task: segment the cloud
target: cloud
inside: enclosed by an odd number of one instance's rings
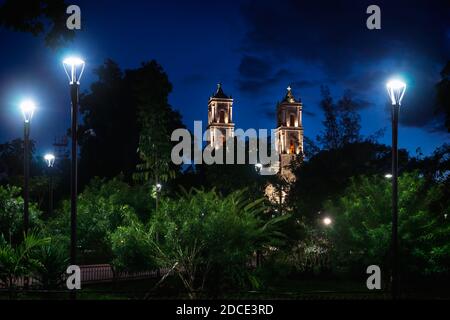
[[[253,78],[264,77],[268,77],[271,72],[271,64],[266,61],[260,58],[254,56],[244,55],[241,61],[239,68],[239,72],[241,76],[246,77]]]
[[[315,86],[320,87],[321,82],[310,80],[295,80],[299,78],[299,74],[286,67],[280,67],[274,70],[271,66],[272,62],[254,56],[254,57],[245,56],[242,60],[239,69],[238,87],[243,93],[252,94],[257,94],[266,91],[273,86],[279,86],[280,84],[289,85],[295,89],[315,87]]]
[[[260,103],[258,109],[262,111],[265,117],[271,120],[277,119],[276,118],[276,106],[277,105],[272,102],[262,102],[264,103]],[[302,112],[303,114],[308,116],[311,117],[315,117],[317,113],[311,112],[313,111],[303,109]]]
[[[263,89],[287,80],[295,87],[306,88],[332,83],[340,88],[353,90],[360,99],[361,107],[365,108],[372,104],[379,104],[385,98],[380,93],[385,91],[384,84],[389,76],[393,73],[403,74],[408,82],[414,83],[414,88],[410,88],[405,99],[409,109],[402,112],[401,122],[405,125],[425,128],[429,130],[436,130],[440,116],[429,110],[435,110],[431,101],[434,85],[439,79],[439,66],[443,67],[450,55],[449,35],[450,25],[450,2],[441,0],[431,1],[377,1],[377,5],[381,8],[381,30],[367,30],[366,25],[366,9],[373,1],[300,1],[290,0],[280,1],[252,0],[241,6],[241,12],[248,30],[242,42],[243,62],[246,57],[270,57],[271,61],[264,64],[283,65],[280,69],[264,73],[263,62],[253,71],[249,69],[240,73],[240,88],[247,92]],[[322,77],[309,77],[302,68],[292,68],[297,65],[308,66],[317,66],[322,72]],[[290,71],[283,75],[282,70]]]
[[[303,109],[302,112],[304,115],[307,115],[311,117],[315,117],[316,116],[316,112],[315,114],[314,112]]]
[[[291,85],[292,87],[297,88],[305,88],[316,87],[320,87],[320,83],[316,81],[306,80],[300,80],[298,81],[294,81]]]
[[[273,121],[275,118],[276,120],[276,105],[272,102],[263,102],[258,105],[258,109],[261,110],[262,110],[262,114],[267,118]]]

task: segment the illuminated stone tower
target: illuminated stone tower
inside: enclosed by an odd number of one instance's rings
[[[275,148],[280,155],[280,169],[279,173],[288,181],[293,182],[294,176],[289,169],[289,166],[292,160],[299,154],[303,153],[303,137],[302,114],[302,104],[299,98],[297,101],[292,93],[291,87],[289,86],[285,97],[277,106],[277,119],[276,140]]]
[[[291,162],[295,157],[303,152],[303,136],[302,113],[302,104],[300,99],[296,100],[292,93],[291,87],[287,87],[287,92],[283,100],[277,104],[277,127],[275,131],[275,148],[279,156],[279,161],[271,166],[273,171],[277,173],[282,182],[278,185],[274,185],[270,182],[266,187],[265,194],[272,203],[280,206],[279,210],[282,212],[282,208],[291,186],[295,180],[295,176],[290,169]]]
[[[216,92],[209,98],[208,107],[208,125],[207,129],[209,130],[208,143],[212,145],[216,148],[223,146],[225,141],[230,138],[234,137],[233,108],[233,100],[231,96],[227,96],[223,91],[221,84],[219,82]]]

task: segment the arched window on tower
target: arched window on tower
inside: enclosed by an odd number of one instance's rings
[[[290,127],[295,127],[295,116],[296,115],[292,114],[290,116]]]
[[[295,154],[295,146],[293,140],[291,140],[290,143],[289,154]]]
[[[221,123],[225,123],[225,114],[224,110],[221,110],[219,114],[219,122]]]

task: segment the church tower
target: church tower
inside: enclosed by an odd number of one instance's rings
[[[302,113],[302,104],[300,99],[297,100],[293,94],[290,85],[282,102],[277,104],[277,128],[275,132],[276,142],[275,147],[280,156],[280,174],[288,181],[293,181],[294,177],[289,168],[291,161],[299,154],[303,153],[303,136]]]
[[[220,83],[218,83],[216,92],[209,98],[208,107],[208,125],[207,129],[209,130],[208,143],[214,146],[216,149],[223,146],[226,140],[234,137],[234,133],[233,112],[232,108],[233,104],[233,100],[231,96],[227,96],[224,92]]]

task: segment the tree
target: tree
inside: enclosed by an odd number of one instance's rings
[[[39,260],[36,259],[34,254],[38,249],[49,242],[50,238],[43,238],[32,232],[30,232],[25,236],[23,241],[17,245],[13,245],[4,241],[4,239],[0,237],[0,281],[9,291],[11,299],[14,295],[14,291],[16,286],[15,280],[24,277],[31,276],[34,271],[41,265]]]
[[[14,139],[14,140],[0,144],[0,184],[22,184],[23,174],[23,170],[24,148],[23,140],[19,139]],[[30,142],[30,167],[32,174],[39,174],[39,167],[34,160],[33,155],[35,151],[35,143],[32,139]]]
[[[103,178],[112,178],[122,173],[126,181],[131,182],[137,166],[139,173],[138,177],[145,181],[163,180],[170,171],[170,153],[172,144],[170,138],[172,131],[177,128],[183,127],[180,114],[174,111],[168,103],[168,96],[172,88],[167,76],[160,65],[155,61],[144,63],[141,67],[123,72],[113,60],[108,60],[94,72],[98,75],[98,81],[92,84],[89,93],[82,96],[80,100],[80,110],[85,121],[80,127],[80,163],[81,183],[86,184],[95,176]]]
[[[156,268],[157,264],[153,255],[151,243],[151,239],[144,225],[138,221],[134,221],[129,225],[118,227],[110,236],[113,258],[111,262],[114,272],[118,273],[123,272],[135,272],[152,270]]]
[[[363,274],[366,267],[375,264],[388,271],[390,264],[391,216],[391,185],[389,180],[379,176],[362,176],[352,179],[351,183],[342,196],[327,202],[325,209],[328,214],[332,215],[334,222],[330,230],[330,235],[334,248],[335,265],[337,269]],[[399,217],[400,257],[402,272],[413,276],[425,275],[435,273],[449,274],[450,245],[450,225],[441,210],[434,211],[431,205],[435,200],[442,198],[443,189],[441,184],[427,185],[426,180],[416,172],[402,174],[399,180]],[[449,210],[448,204],[444,212]]]
[[[357,112],[358,104],[353,97],[351,91],[345,91],[342,97],[338,100],[337,104],[334,103],[329,88],[322,86],[321,90],[322,94],[322,99],[320,105],[324,113],[325,118],[323,122],[324,130],[317,138],[318,141],[322,148],[328,150],[337,149],[342,147],[347,144],[358,142],[362,140],[360,133],[360,127],[361,117]]]
[[[290,191],[288,198],[288,206],[292,207],[295,214],[306,218],[310,221],[314,221],[317,216],[317,213],[323,209],[323,203],[328,199],[332,199],[338,196],[343,192],[350,182],[352,177],[358,175],[372,175],[376,174],[383,176],[391,170],[391,150],[388,146],[368,141],[349,144],[337,149],[327,150],[321,151],[303,163],[295,169],[296,180]],[[408,165],[409,157],[406,150],[399,150],[399,164],[400,172],[409,169]]]
[[[324,149],[336,149],[340,147],[341,143],[341,133],[339,129],[338,119],[337,108],[333,101],[329,88],[323,85],[321,88],[322,99],[320,105],[325,115],[325,119],[323,123],[325,131],[321,133],[321,135],[317,137],[317,139]]]
[[[154,186],[158,183],[164,182],[175,175],[176,168],[171,162],[171,151],[174,144],[171,140],[171,134],[176,129],[185,127],[181,121],[181,115],[170,106],[168,102],[168,96],[172,90],[172,86],[168,79],[167,75],[159,64],[155,60],[142,64],[141,68],[134,70],[128,70],[127,75],[132,85],[132,90],[137,107],[138,112],[139,124],[141,128],[139,139],[139,144],[138,151],[140,162],[137,166],[137,172],[134,178],[141,181],[149,182]]]
[[[23,199],[20,195],[22,189],[12,186],[5,186],[7,187],[0,186],[0,238],[4,238],[9,244],[17,244],[23,237]],[[39,218],[41,213],[38,209],[36,204],[31,202],[29,210],[30,226],[32,228],[41,228],[42,224]]]
[[[68,6],[64,0],[5,0],[0,6],[0,25],[6,28],[22,32],[27,32],[37,36],[41,34],[45,34],[45,39],[46,45],[52,48],[59,47],[66,42],[74,38],[74,32],[66,28],[66,9]]]
[[[320,153],[320,149],[314,141],[314,140],[306,136],[304,136],[303,146],[304,152],[304,159],[308,159],[312,157],[318,153],[319,151]]]
[[[118,180],[114,179],[107,182],[100,180],[94,180],[78,197],[77,225],[78,235],[78,244],[82,253],[83,258],[88,262],[102,262],[111,261],[112,257],[111,248],[109,237],[118,227],[125,226],[138,219],[133,208],[123,200],[128,185]],[[67,237],[70,233],[70,201],[63,201],[61,214],[51,222],[47,230],[61,237],[61,242],[68,241]]]
[[[24,157],[23,140],[19,139],[15,139],[1,144],[0,145],[0,185],[23,187],[23,161]],[[31,140],[31,145],[30,152],[31,156],[30,161],[30,198],[36,203],[38,208],[43,212],[47,212],[48,206],[49,179],[46,170],[47,169],[42,159],[34,157],[35,147],[35,142]],[[60,197],[62,192],[58,189],[56,200]],[[60,160],[57,166],[61,166]]]
[[[23,175],[23,141],[19,139],[16,139],[12,141],[0,145],[0,182],[6,183],[10,182],[10,179],[15,176]]]
[[[50,238],[49,242],[39,247],[34,254],[35,259],[39,262],[33,273],[40,283],[41,287],[47,290],[54,290],[60,288],[64,281],[65,272],[70,261],[68,256],[69,250],[69,246],[65,245],[64,241],[60,241],[58,237]]]
[[[341,144],[342,145],[359,142],[361,139],[360,133],[361,125],[361,119],[360,115],[356,112],[358,105],[352,97],[351,91],[346,91],[343,96],[338,102],[338,108],[340,116],[339,124],[341,139],[342,139]]]
[[[200,292],[207,288],[218,290],[227,286],[243,286],[256,280],[249,271],[247,264],[255,251],[262,248],[279,235],[276,231],[276,223],[285,218],[274,219],[264,223],[258,216],[265,210],[261,199],[253,202],[246,199],[242,191],[238,191],[223,198],[213,191],[207,192],[197,190],[185,193],[178,199],[173,200],[167,199],[163,200],[160,208],[152,218],[150,225],[151,245],[156,258],[161,267],[169,267],[179,276],[192,299]]]
[[[79,128],[80,135],[79,139],[80,149],[80,185],[86,185],[93,177],[112,178],[123,173],[126,180],[130,181],[138,160],[137,152],[139,137],[139,131],[137,109],[130,92],[130,85],[117,64],[113,60],[108,60],[94,71],[99,80],[91,84],[89,93],[82,95],[80,101],[80,111],[83,117],[83,123]]]

